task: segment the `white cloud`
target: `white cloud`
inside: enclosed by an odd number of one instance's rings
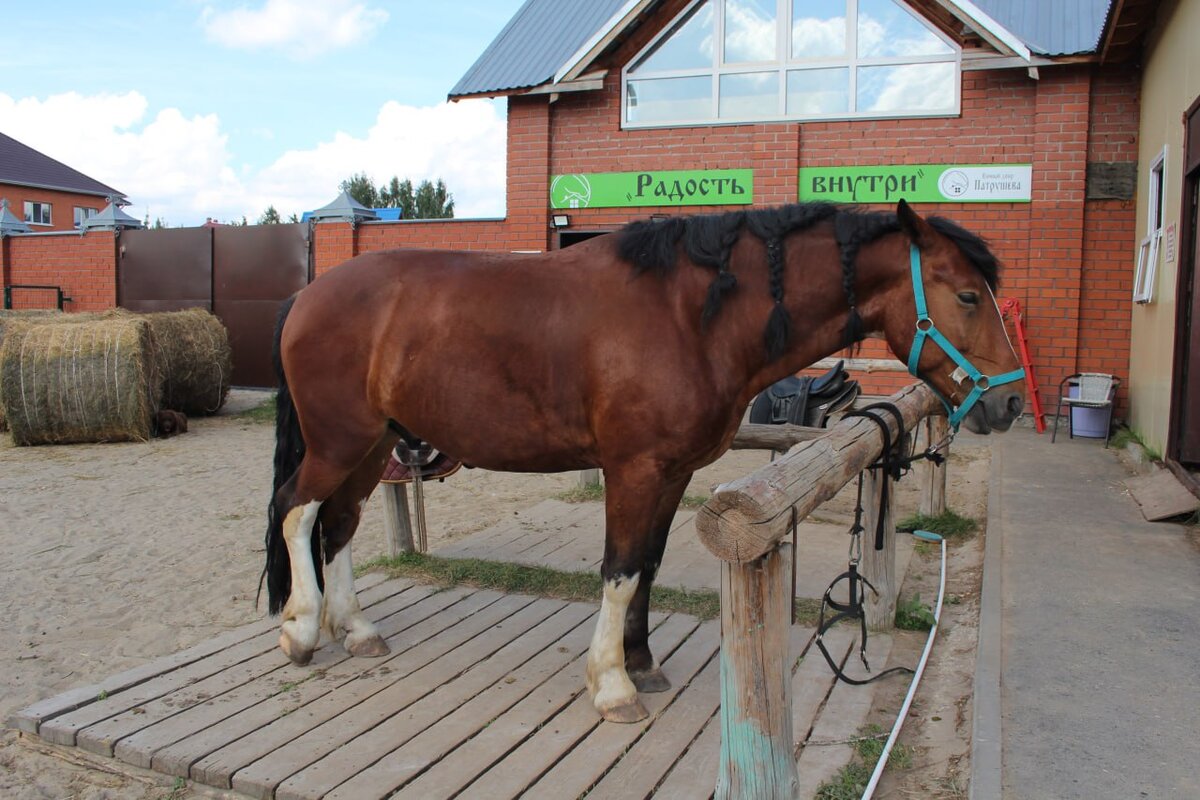
[[[173,225],[196,225],[210,217],[222,220],[255,219],[271,204],[285,217],[324,205],[336,196],[338,182],[360,171],[382,184],[394,175],[414,181],[442,178],[456,199],[456,217],[504,216],[506,122],[491,101],[479,100],[417,108],[389,101],[381,108],[373,126],[360,137],[343,132],[308,149],[286,151],[268,166],[236,165],[217,114],[186,116],[175,108],[164,108],[148,119],[149,101],[138,92],[84,96],[72,93],[48,97],[15,99],[0,92],[0,114],[4,132],[27,145],[125,193],[134,204],[127,211],[137,217],[160,217]]]
[[[349,46],[367,39],[389,19],[388,12],[351,0],[268,0],[259,8],[240,7],[224,12],[207,5],[202,14],[201,23],[208,37],[221,45],[238,49],[280,48],[297,58],[310,57],[331,50]]]

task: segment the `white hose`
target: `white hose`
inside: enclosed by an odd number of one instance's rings
[[[862,796],[862,800],[870,800],[886,766],[892,749],[903,725],[928,659],[940,621],[945,588],[946,572],[946,547],[944,538],[928,531],[913,531],[913,535],[924,540],[941,542],[941,569],[938,594],[933,624],[930,629],[925,647],[913,676],[910,686],[895,723],[887,740],[867,786]]]

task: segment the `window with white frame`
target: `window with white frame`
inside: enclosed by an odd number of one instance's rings
[[[97,209],[89,207],[84,207],[74,206],[74,227],[79,228],[85,220],[93,216],[98,213]]]
[[[624,68],[622,90],[624,127],[647,127],[783,120],[810,120],[953,115],[959,113],[961,48],[899,0],[695,0]]]
[[[24,220],[26,223],[39,225],[52,225],[51,204],[42,202],[24,201]]]
[[[1167,150],[1166,145],[1152,163],[1148,178],[1147,209],[1147,223],[1146,234],[1139,245],[1133,291],[1133,300],[1137,303],[1147,304],[1153,301],[1161,239],[1163,234],[1165,170]]]

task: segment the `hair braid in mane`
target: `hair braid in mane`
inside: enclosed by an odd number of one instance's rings
[[[737,278],[730,270],[730,258],[732,250],[740,235],[745,213],[740,211],[721,215],[688,218],[684,238],[687,254],[694,263],[717,270],[717,276],[709,285],[702,314],[702,321],[706,326],[718,313],[725,295],[733,291],[737,285]]]

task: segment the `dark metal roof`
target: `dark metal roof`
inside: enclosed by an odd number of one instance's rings
[[[625,0],[528,0],[450,92],[450,98],[497,93],[542,85],[552,79],[558,69],[623,6]],[[1074,55],[1096,52],[1112,0],[974,0],[974,4],[1024,42],[1031,51],[1042,56]]]
[[[501,32],[448,94],[451,98],[539,86],[551,80],[558,69],[625,4],[625,0],[527,0]]]
[[[123,193],[31,148],[0,132],[0,182],[107,197],[124,198]]]
[[[1112,0],[974,0],[975,5],[1020,38],[1034,53],[1045,56],[1056,56],[1093,53],[1097,50]]]

